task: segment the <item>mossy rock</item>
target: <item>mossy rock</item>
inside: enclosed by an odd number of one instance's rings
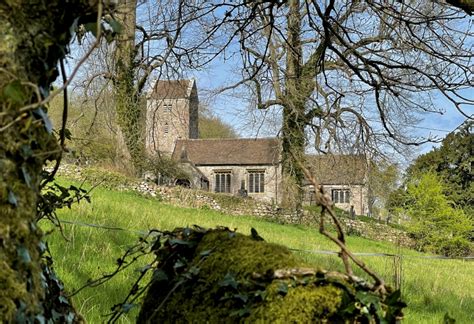
[[[156,269],[149,289],[138,318],[138,323],[189,323],[253,322],[300,323],[314,322],[347,323],[395,322],[402,315],[401,310],[405,305],[400,300],[398,292],[379,293],[374,291],[370,285],[360,281],[356,283],[344,274],[310,268],[295,256],[286,247],[265,242],[254,232],[252,236],[247,236],[221,228],[212,230],[194,229],[178,229],[155,251],[160,261],[160,266]]]

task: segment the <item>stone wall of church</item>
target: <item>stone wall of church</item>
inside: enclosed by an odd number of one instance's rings
[[[325,191],[331,196],[336,207],[337,207],[350,213],[351,206],[354,206],[355,214],[360,215],[366,215],[368,212],[368,191],[366,186],[362,185],[324,185]],[[344,192],[349,190],[349,197],[348,201],[344,198],[335,199],[335,193],[332,191]],[[314,188],[312,186],[308,186],[305,190],[306,190],[306,203],[311,204],[312,202],[311,192]]]
[[[260,201],[264,201],[270,203],[279,203],[281,176],[281,167],[279,166],[265,165],[267,166],[257,165],[233,166],[201,166],[197,165],[196,167],[209,179],[211,192],[216,192],[216,174],[229,173],[231,181],[230,186],[230,194],[235,195],[239,195],[239,190],[244,189],[248,196]],[[250,177],[250,173],[261,173],[262,171],[264,175],[264,181],[263,192],[252,192],[249,186],[251,182]]]

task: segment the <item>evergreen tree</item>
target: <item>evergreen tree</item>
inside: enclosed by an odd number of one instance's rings
[[[474,193],[474,184],[473,180],[474,176],[474,136],[471,130],[474,125],[473,121],[467,121],[461,126],[457,132],[453,132],[447,135],[440,147],[418,157],[412,165],[407,169],[407,179],[412,179],[423,173],[430,172],[436,173],[445,184],[443,193],[456,205],[464,209],[469,216],[474,217],[474,209],[473,205]]]

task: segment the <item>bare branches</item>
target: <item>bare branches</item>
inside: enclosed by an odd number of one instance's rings
[[[385,291],[385,284],[383,279],[376,273],[367,267],[364,262],[360,260],[350,252],[345,243],[345,236],[341,224],[336,216],[332,207],[333,204],[329,195],[325,193],[323,186],[320,185],[310,171],[305,167],[304,162],[300,159],[297,160],[306,177],[314,187],[314,197],[316,202],[321,208],[319,232],[327,237],[339,246],[341,250],[340,256],[344,264],[347,273],[350,278],[357,281],[353,274],[353,271],[349,260],[351,260],[375,280],[375,289],[378,290]],[[337,237],[335,237],[325,229],[325,216],[326,212],[329,214],[336,227]],[[295,154],[292,151],[291,154]]]

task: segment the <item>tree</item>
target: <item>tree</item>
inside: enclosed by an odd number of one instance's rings
[[[469,235],[474,229],[474,222],[467,217],[461,209],[452,207],[448,199],[443,193],[443,186],[441,180],[433,173],[425,173],[413,178],[408,184],[406,197],[407,199],[406,210],[407,214],[412,218],[408,228],[409,232],[415,237],[417,248],[423,251],[428,251],[449,256],[453,256],[468,255],[472,252],[473,246],[468,240]]]
[[[0,2],[0,151],[0,167],[2,171],[0,175],[0,241],[2,246],[0,250],[0,322],[45,322],[53,319],[45,286],[51,289],[49,278],[42,276],[41,254],[44,249],[41,231],[37,225],[37,207],[40,199],[43,167],[47,161],[61,160],[61,142],[52,133],[51,125],[46,113],[45,106],[58,91],[50,93],[51,85],[58,75],[57,65],[65,56],[75,27],[79,23],[93,22],[98,20],[97,12],[102,13],[105,8],[102,2],[87,0],[77,0],[67,1],[67,8],[62,1],[27,1],[18,0]]]
[[[212,13],[207,11],[206,7],[200,7],[184,1],[153,1],[120,0],[114,15],[121,24],[121,33],[115,38],[113,46],[103,48],[104,55],[98,56],[102,61],[102,70],[93,72],[86,83],[87,87],[92,86],[96,81],[104,87],[112,86],[115,102],[118,133],[119,159],[123,159],[129,162],[129,169],[134,169],[135,173],[140,173],[145,154],[144,149],[144,122],[145,93],[151,85],[149,80],[177,78],[181,76],[184,67],[191,65],[199,65],[201,54],[199,52],[204,39],[209,36],[199,34],[200,27],[197,21],[202,20],[201,16]],[[103,83],[99,77],[103,77],[107,82]]]
[[[457,131],[449,133],[443,140],[439,148],[435,148],[429,152],[418,157],[408,168],[406,177],[409,181],[421,174],[428,172],[434,172],[444,182],[444,194],[458,206],[465,209],[474,218],[472,203],[472,197],[474,190],[474,136],[472,130],[474,126],[474,122],[468,120],[461,125]]]
[[[472,54],[465,39],[471,37],[465,15],[449,5],[427,1],[416,2],[382,1],[329,1],[325,2],[290,0],[279,2],[256,2],[234,10],[230,5],[226,12],[235,26],[230,32],[238,36],[239,52],[242,56],[242,80],[228,89],[245,84],[250,86],[259,110],[274,107],[282,110],[283,171],[301,187],[303,176],[300,165],[308,142],[307,130],[312,130],[316,149],[322,152],[359,150],[379,152],[388,145],[400,152],[400,143],[417,145],[424,141],[412,139],[409,132],[403,132],[403,125],[413,123],[419,113],[440,112],[431,99],[434,92],[443,95],[462,113],[466,104],[473,105],[473,99],[466,98],[460,91],[470,84],[470,69]],[[456,3],[469,11],[469,3]]]
[[[236,138],[238,137],[236,132],[231,125],[227,124],[219,117],[212,113],[210,109],[204,106],[199,106],[199,138],[205,139],[218,138]]]
[[[399,170],[396,165],[385,162],[378,162],[380,163],[371,162],[369,169],[368,179],[369,195],[369,210],[372,215],[379,215],[387,211],[388,203],[390,197],[397,188],[397,182],[399,178]]]

